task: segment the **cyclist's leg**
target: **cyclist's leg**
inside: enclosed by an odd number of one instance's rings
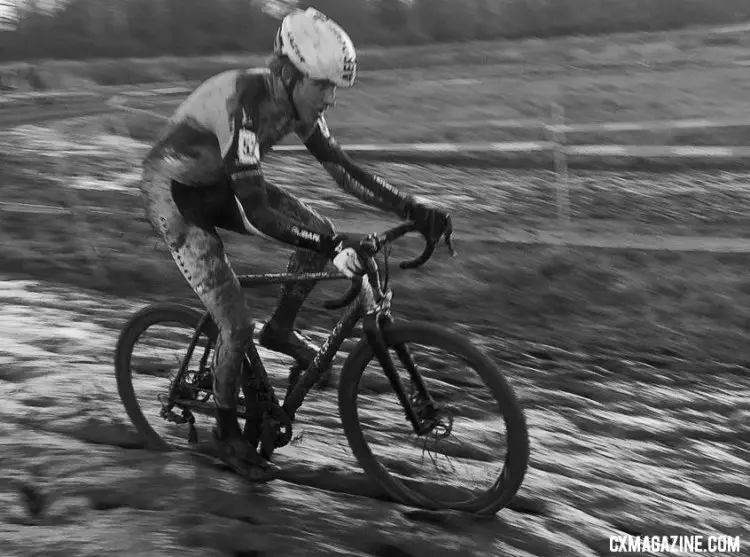
[[[251,337],[251,320],[245,309],[243,292],[224,251],[223,243],[214,228],[193,218],[189,211],[181,210],[174,198],[172,182],[158,175],[144,176],[142,188],[148,219],[155,230],[165,242],[180,271],[207,309],[219,328],[219,336],[216,354],[218,361],[215,370],[216,383],[214,391],[215,399],[219,408],[232,408],[236,407],[237,377],[244,354],[244,346]]]
[[[260,343],[264,346],[282,351],[294,357],[302,366],[307,367],[318,349],[293,330],[297,315],[304,302],[314,288],[313,282],[283,284],[280,289],[280,298],[274,312],[260,336]],[[271,201],[282,212],[295,218],[306,227],[321,234],[332,234],[334,230],[333,222],[278,186],[268,185],[268,194]],[[315,272],[322,271],[328,262],[326,258],[310,250],[298,249],[291,255],[286,272]]]
[[[152,226],[164,241],[182,273],[218,326],[219,334],[215,354],[214,377],[214,398],[218,412],[218,441],[227,443],[229,464],[254,479],[264,480],[267,473],[275,473],[275,468],[264,460],[252,449],[240,446],[243,441],[236,414],[238,381],[247,343],[252,341],[252,325],[240,284],[227,258],[222,241],[208,218],[202,219],[199,207],[186,207],[184,203],[175,201],[174,189],[187,186],[174,186],[171,180],[152,172],[145,172],[141,187],[147,216]],[[255,469],[249,469],[239,460],[248,464]]]

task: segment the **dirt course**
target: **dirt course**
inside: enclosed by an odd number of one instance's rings
[[[531,466],[516,500],[490,520],[449,513],[431,513],[387,502],[354,462],[341,430],[334,391],[312,392],[295,430],[301,439],[278,452],[283,478],[266,486],[248,486],[205,454],[144,451],[117,398],[111,354],[120,328],[129,314],[155,299],[196,303],[142,218],[133,187],[141,143],[114,138],[133,129],[110,115],[48,124],[45,113],[31,126],[12,128],[0,137],[0,175],[3,185],[3,256],[0,260],[0,406],[3,449],[0,459],[0,547],[7,556],[191,555],[202,556],[322,555],[403,556],[610,556],[610,535],[740,535],[744,555],[750,542],[750,350],[746,341],[750,312],[746,254],[679,253],[507,244],[501,234],[554,228],[556,221],[554,176],[549,170],[517,171],[390,163],[379,166],[386,177],[455,211],[459,258],[438,254],[423,271],[396,274],[395,313],[406,318],[444,322],[465,333],[498,360],[525,407],[531,441]],[[747,237],[748,174],[711,171],[654,176],[648,173],[571,173],[571,209],[576,233]],[[269,178],[292,189],[347,228],[380,227],[386,221],[341,194],[304,160],[270,167]],[[270,246],[228,236],[227,247],[241,272],[280,270],[288,254]],[[326,286],[300,318],[319,338],[333,318],[319,311],[319,298],[341,293]],[[277,385],[282,386],[288,361],[262,351]],[[270,309],[275,291],[264,290],[250,299],[259,319]],[[376,449],[395,460],[397,438],[390,434],[379,437]],[[406,240],[396,258],[411,256],[420,245]],[[391,429],[398,414],[388,413],[382,425]]]
[[[425,512],[339,491],[375,494],[345,451],[332,393],[314,393],[300,423],[311,440],[280,451],[280,463],[288,468],[281,480],[263,487],[250,487],[210,460],[186,454],[144,452],[125,421],[116,395],[110,358],[118,327],[130,311],[144,304],[36,282],[8,280],[2,282],[2,353],[3,505],[0,535],[6,555],[61,555],[260,555],[607,555],[610,535],[728,534],[747,538],[750,509],[746,483],[750,386],[745,371],[713,369],[691,370],[612,358],[604,360],[539,347],[506,355],[506,369],[527,408],[532,442],[532,466],[514,509],[506,509],[491,519]],[[282,365],[265,353],[277,375]],[[483,341],[501,347],[500,339]]]
[[[581,555],[609,555],[609,535],[733,535],[747,543],[750,506],[746,482],[750,452],[750,376],[745,365],[667,356],[663,353],[564,349],[533,342],[535,327],[526,328],[528,343],[512,339],[488,327],[489,313],[484,318],[459,298],[451,282],[443,283],[443,294],[426,289],[435,307],[458,301],[445,315],[499,360],[526,408],[532,445],[531,467],[517,499],[492,519],[426,512],[378,500],[378,491],[358,470],[342,436],[333,391],[314,392],[299,420],[303,442],[280,450],[277,461],[286,469],[281,480],[264,487],[249,487],[209,458],[186,453],[161,454],[143,450],[118,401],[113,379],[112,352],[118,331],[127,315],[153,297],[112,296],[70,285],[65,272],[56,274],[68,283],[3,280],[0,327],[3,448],[0,489],[3,505],[0,539],[7,555],[272,555]],[[81,196],[93,195],[91,174],[73,163],[76,179],[56,188],[77,185]],[[464,266],[482,260],[482,241],[463,239]],[[7,223],[22,224],[19,218],[45,219],[70,228],[70,219],[19,214]],[[281,381],[287,365],[267,353],[272,374]],[[470,305],[482,282],[465,283],[461,292]],[[416,318],[414,304],[402,296],[395,307]],[[61,154],[64,147],[50,142],[36,147]],[[393,440],[386,435],[378,447],[387,453]],[[421,277],[411,287],[415,293],[428,284]],[[441,274],[445,265],[438,256],[433,273]],[[117,148],[98,141],[102,154]],[[85,276],[87,267],[78,254],[78,269]],[[513,270],[512,258],[504,266]]]

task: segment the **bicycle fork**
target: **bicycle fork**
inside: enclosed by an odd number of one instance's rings
[[[365,316],[363,320],[363,331],[399,400],[414,431],[419,437],[431,432],[437,424],[438,409],[437,405],[428,391],[423,379],[412,357],[407,345],[399,344],[394,346],[397,356],[408,372],[413,386],[416,387],[416,395],[407,395],[403,384],[389,352],[387,343],[384,338],[383,329],[393,322],[393,318],[389,312],[376,311]]]

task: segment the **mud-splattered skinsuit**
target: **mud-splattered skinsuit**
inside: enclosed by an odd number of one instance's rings
[[[289,272],[322,270],[327,260],[321,247],[333,234],[333,224],[293,196],[264,179],[260,163],[263,156],[279,141],[291,132],[297,133],[310,152],[331,174],[341,188],[372,205],[405,218],[412,199],[353,163],[331,136],[322,115],[312,124],[304,124],[294,120],[289,110],[278,106],[275,88],[280,86],[267,69],[224,71],[201,84],[176,111],[167,130],[146,156],[141,189],[149,221],[166,243],[182,273],[219,326],[220,335],[216,352],[214,392],[219,408],[234,408],[237,379],[245,347],[251,338],[251,316],[237,278],[231,267],[216,229],[220,228],[244,234],[258,233],[297,247],[288,265]],[[291,329],[298,311],[314,285],[283,286],[280,303],[272,319]]]

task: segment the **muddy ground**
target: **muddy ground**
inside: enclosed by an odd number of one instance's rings
[[[515,259],[486,258],[486,243],[465,239],[462,293],[453,292],[450,280],[427,292],[433,305],[451,313],[454,326],[467,333],[498,360],[525,406],[531,441],[531,466],[517,499],[491,519],[425,512],[380,500],[377,488],[359,472],[341,430],[334,391],[312,392],[295,432],[303,439],[279,451],[277,461],[285,470],[281,479],[267,486],[248,486],[209,457],[183,452],[163,454],[143,450],[118,400],[113,377],[112,352],[118,332],[128,314],[165,294],[114,295],[84,288],[85,257],[78,253],[73,267],[52,255],[48,260],[59,267],[29,267],[31,273],[47,280],[18,280],[18,268],[7,267],[0,294],[0,386],[3,435],[0,538],[6,555],[374,555],[378,556],[477,555],[608,555],[610,534],[729,534],[748,540],[750,497],[746,481],[750,454],[750,376],[743,362],[728,363],[728,348],[717,344],[721,357],[681,358],[678,352],[617,350],[542,345],[540,329],[552,329],[558,339],[565,338],[565,309],[548,303],[540,320],[519,320],[515,337],[502,335],[480,294],[492,273],[506,273],[523,261],[522,251],[508,251]],[[588,292],[588,313],[575,315],[579,339],[606,330],[607,305],[628,301]],[[517,291],[519,298],[495,299],[496,310],[529,313],[529,307],[518,307],[519,299],[539,299],[540,291]],[[721,314],[706,314],[702,326],[676,332],[693,340],[722,320]],[[7,237],[18,253],[32,254],[26,243],[21,249],[17,215]],[[287,364],[266,353],[271,373],[281,385]],[[46,219],[46,226],[71,226],[72,220],[30,213],[26,219]],[[91,181],[76,165],[71,167],[83,198]],[[403,302],[406,317],[425,317],[407,298]],[[376,446],[387,455],[395,439],[384,435]],[[655,313],[651,336],[657,336],[664,313]],[[648,334],[643,327],[629,334],[637,345]],[[466,274],[478,260],[486,278]],[[549,280],[573,284],[576,276],[554,275]],[[626,330],[611,327],[615,349]],[[453,280],[438,257],[434,272]],[[687,277],[682,288],[701,288],[698,279]],[[423,276],[408,288],[430,287]],[[638,269],[653,268],[653,261],[641,261]],[[588,256],[591,268],[601,267],[595,256]],[[739,336],[745,327],[738,321],[734,333]],[[120,256],[135,248],[118,247]],[[683,323],[697,323],[688,314]]]
[[[507,347],[504,367],[526,407],[532,443],[531,469],[515,503],[491,519],[425,512],[345,492],[377,495],[377,490],[358,472],[340,429],[333,392],[314,392],[300,420],[303,442],[280,450],[278,461],[286,469],[282,479],[265,486],[249,486],[210,459],[187,453],[155,453],[141,449],[116,396],[111,360],[114,342],[126,315],[145,302],[108,297],[83,290],[30,281],[3,280],[0,331],[2,364],[2,522],[0,536],[7,555],[327,555],[607,555],[609,534],[726,534],[748,536],[749,493],[747,488],[750,384],[745,370],[690,370],[611,358],[604,360],[542,347],[512,354]],[[283,364],[263,351],[275,376],[283,374]],[[500,339],[483,339],[489,345],[503,346]]]

